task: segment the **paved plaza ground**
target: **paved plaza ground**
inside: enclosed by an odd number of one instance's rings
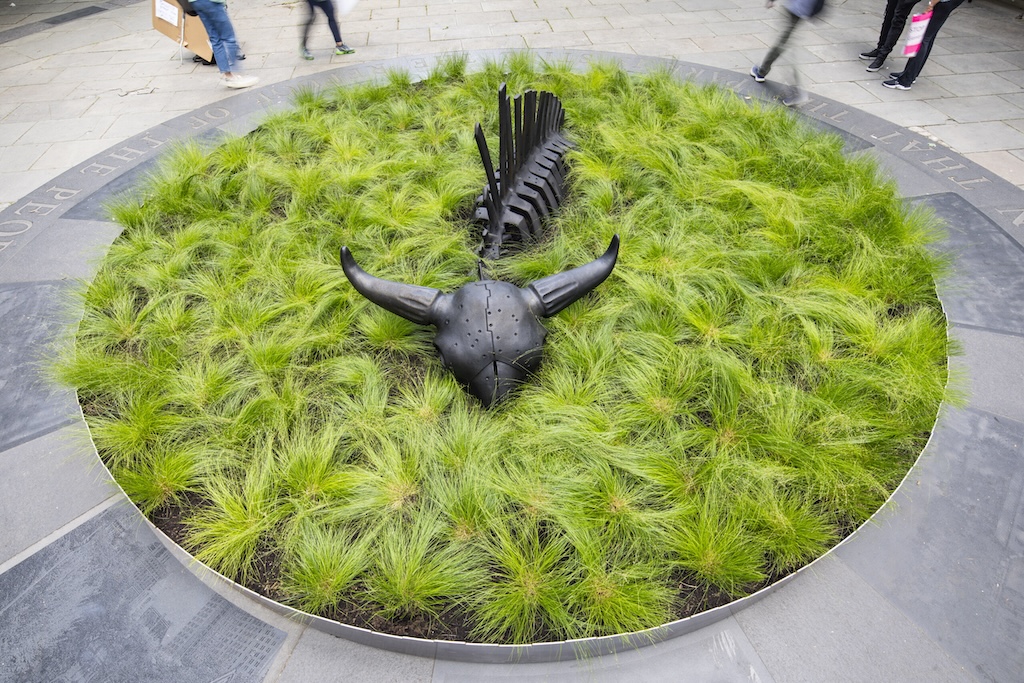
[[[781,24],[781,9],[766,10],[763,0],[365,0],[340,21],[343,37],[358,52],[347,56],[332,56],[330,34],[321,18],[310,42],[317,59],[309,63],[298,57],[299,26],[306,12],[303,0],[232,2],[230,12],[247,56],[245,67],[266,85],[344,65],[402,56],[503,48],[568,48],[672,58],[744,72],[762,58]],[[7,206],[58,173],[130,136],[176,116],[235,94],[219,83],[215,68],[193,63],[187,50],[182,61],[176,43],[152,28],[150,3],[130,0],[82,1],[4,0],[0,5],[0,208]],[[986,0],[962,4],[943,28],[923,75],[910,91],[887,90],[880,82],[904,60],[894,58],[878,73],[867,73],[857,53],[874,46],[881,22],[882,0],[832,0],[824,17],[800,28],[770,78],[791,83],[795,67],[809,91],[851,105],[902,126],[922,131],[1018,186],[1024,186],[1024,21],[1019,8]],[[107,10],[60,23],[48,23],[88,8]]]
[[[910,91],[887,90],[880,82],[903,64],[897,57],[875,74],[856,55],[876,43],[883,0],[832,1],[825,17],[803,26],[764,86],[746,75],[775,38],[783,14],[758,0],[363,0],[340,24],[354,55],[336,56],[322,18],[313,36],[314,61],[301,60],[297,46],[304,1],[254,0],[229,6],[251,72],[261,78],[260,91],[235,91],[221,85],[215,67],[203,66],[152,27],[150,1],[1,0],[0,10],[0,273],[0,681],[105,680],[296,683],[310,681],[531,681],[972,682],[1020,683],[1024,669],[1024,227],[1024,11],[1017,5],[978,0],[957,10],[943,29],[924,72]],[[681,76],[730,86],[744,96],[776,96],[798,77],[812,97],[798,109],[808,121],[842,135],[850,152],[875,154],[909,201],[928,205],[950,228],[945,245],[955,258],[952,274],[938,286],[951,333],[964,352],[952,361],[955,374],[966,379],[967,406],[943,409],[924,455],[884,509],[849,540],[763,597],[680,626],[663,644],[573,661],[551,661],[551,650],[519,651],[511,664],[493,651],[467,655],[397,639],[384,649],[363,644],[374,639],[350,630],[344,639],[280,614],[205,572],[148,527],[99,465],[73,395],[39,381],[39,352],[63,327],[71,281],[90,277],[95,258],[119,232],[103,213],[102,200],[133,183],[170,140],[207,133],[250,131],[264,111],[287,101],[292,85],[367,79],[389,61],[421,71],[440,54],[523,48],[620,55],[633,70],[676,66]]]

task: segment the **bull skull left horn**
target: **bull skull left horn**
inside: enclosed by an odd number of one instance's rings
[[[347,247],[341,247],[341,262],[345,275],[358,292],[375,304],[414,323],[433,325],[438,329],[434,341],[446,367],[486,406],[492,406],[539,367],[546,330],[538,319],[556,314],[601,284],[611,273],[617,260],[619,237],[615,234],[605,254],[588,264],[540,279],[522,288],[503,281],[484,280],[467,284],[451,294],[445,294],[436,289],[388,281],[370,275],[358,266]]]

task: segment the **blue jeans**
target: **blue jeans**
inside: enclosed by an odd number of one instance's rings
[[[221,73],[232,72],[236,70],[236,59],[239,52],[234,29],[227,12],[226,4],[222,2],[213,2],[213,0],[193,0],[192,5],[199,17],[208,35],[216,63]]]

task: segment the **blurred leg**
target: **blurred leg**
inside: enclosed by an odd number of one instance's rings
[[[785,10],[786,22],[775,44],[771,47],[758,69],[762,75],[768,74],[774,62],[781,54],[789,40],[792,33],[801,18],[788,10]]]
[[[314,4],[312,0],[307,0],[307,8],[308,12],[303,27],[300,47],[302,51],[306,51],[310,29],[315,20],[314,11]]]

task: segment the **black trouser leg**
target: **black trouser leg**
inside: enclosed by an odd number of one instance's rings
[[[952,11],[962,4],[964,0],[949,0],[935,5],[932,16],[925,31],[921,44],[916,55],[909,59],[903,71],[898,79],[902,85],[911,86],[920,73],[929,56],[936,35]]]
[[[886,6],[881,29],[879,37],[875,48],[880,50],[885,43],[889,33],[896,7],[901,0],[888,0]]]
[[[879,46],[879,56],[887,56],[899,40],[908,19],[914,6],[920,0],[898,0],[898,3],[894,11],[889,30],[884,40]]]
[[[327,17],[327,21],[333,37],[336,44],[340,44],[343,42],[338,24],[336,20],[334,5],[331,0],[314,0],[317,6],[321,8]]]

